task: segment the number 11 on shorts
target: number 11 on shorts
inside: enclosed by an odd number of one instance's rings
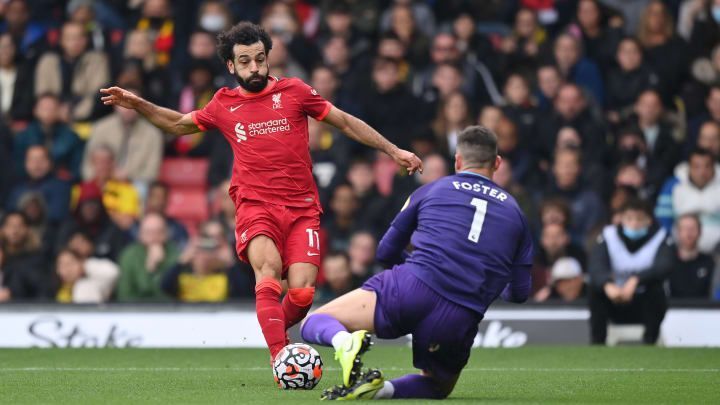
[[[310,228],[307,228],[306,231],[308,234],[308,244],[310,248],[315,248],[320,249],[319,235],[318,231],[316,231]]]
[[[468,237],[470,241],[477,243],[479,239],[484,221],[487,211],[488,201],[477,198],[473,198],[470,204],[476,207],[476,208]]]

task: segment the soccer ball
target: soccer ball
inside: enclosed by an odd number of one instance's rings
[[[279,387],[283,389],[312,389],[318,384],[322,377],[322,370],[323,362],[318,352],[310,346],[302,343],[293,343],[284,347],[276,356],[273,363],[273,372],[275,380]]]

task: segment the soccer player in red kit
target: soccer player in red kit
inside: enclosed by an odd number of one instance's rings
[[[247,22],[241,22],[218,36],[218,54],[238,81],[239,88],[221,88],[203,109],[184,114],[155,105],[117,86],[101,90],[105,104],[135,109],[156,126],[169,133],[183,135],[214,128],[219,129],[232,147],[234,159],[230,193],[236,206],[236,249],[240,258],[250,263],[256,276],[256,308],[258,320],[273,358],[288,343],[286,330],[304,318],[313,302],[315,280],[319,265],[319,231],[321,207],[312,174],[312,164],[309,152],[307,116],[326,122],[338,128],[349,137],[386,153],[411,173],[422,169],[421,161],[412,153],[398,148],[361,120],[336,108],[301,80],[293,78],[277,78],[269,76],[268,55],[272,47],[271,38],[260,26]],[[280,303],[282,288],[279,281],[287,278],[288,292]]]

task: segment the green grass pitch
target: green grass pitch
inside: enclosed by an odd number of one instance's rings
[[[325,373],[319,387],[311,391],[282,391],[274,387],[266,350],[242,349],[157,350],[145,349],[0,349],[0,404],[134,404],[143,403],[166,404],[222,404],[278,403],[291,404],[316,403],[322,389],[339,382],[339,373],[330,351],[322,349],[321,354],[325,362]],[[720,403],[720,349],[678,349],[635,347],[610,348],[594,347],[531,347],[515,349],[475,349],[470,361],[449,400],[453,403],[588,403],[669,404]],[[410,348],[374,347],[365,357],[365,365],[381,367],[390,378],[412,372]]]

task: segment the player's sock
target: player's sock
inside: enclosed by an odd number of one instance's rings
[[[395,390],[394,386],[391,381],[385,381],[383,387],[374,395],[373,399],[389,399],[393,398]]]
[[[385,396],[390,391],[393,398],[417,398],[442,399],[446,397],[438,388],[434,380],[429,377],[417,374],[410,374],[384,383],[390,385],[391,388],[385,386],[376,394],[375,399],[386,398],[377,396],[383,391]]]
[[[264,278],[256,286],[255,290],[256,294],[256,307],[257,317],[273,360],[276,355],[285,345],[286,338],[284,314],[280,302],[279,298],[282,291],[282,287],[278,281],[272,278]]]
[[[307,318],[301,329],[301,334],[303,339],[310,343],[326,346],[335,346],[335,343],[340,344],[340,339],[334,339],[339,333],[341,337],[343,332],[348,336],[350,335],[345,327],[333,317],[327,314],[313,314]]]
[[[302,320],[307,314],[312,304],[315,291],[315,287],[306,287],[304,288],[290,288],[287,293],[282,302],[282,307],[285,318],[285,328],[288,329]]]

